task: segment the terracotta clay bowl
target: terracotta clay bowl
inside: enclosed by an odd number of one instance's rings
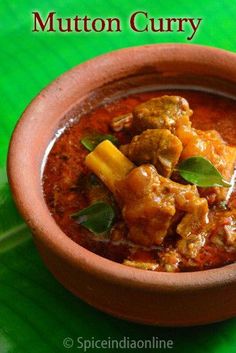
[[[13,195],[19,210],[32,231],[35,242],[46,265],[53,274],[66,288],[91,305],[114,316],[140,323],[170,326],[178,326],[204,324],[226,319],[236,315],[236,263],[212,270],[183,273],[161,273],[132,268],[110,261],[95,254],[78,245],[65,235],[51,216],[44,200],[41,183],[41,174],[46,154],[57,130],[63,126],[68,119],[101,103],[108,97],[112,100],[118,96],[139,90],[163,87],[199,87],[210,91],[216,90],[236,96],[236,55],[222,50],[194,45],[166,44],[135,47],[117,51],[96,58],[78,66],[61,76],[41,92],[31,103],[22,115],[13,134],[10,146],[8,164],[9,179]]]

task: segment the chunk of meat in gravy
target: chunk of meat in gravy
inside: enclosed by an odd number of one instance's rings
[[[177,228],[177,232],[183,236],[177,243],[177,248],[180,254],[184,255],[187,258],[195,258],[198,254],[201,249],[205,244],[207,238],[208,232],[208,227],[206,223],[204,228],[198,224],[199,220],[197,217],[194,217],[190,214],[186,214]]]
[[[134,137],[129,144],[120,147],[121,152],[125,154],[129,159],[138,165],[145,163],[149,163],[153,164],[161,175],[166,177],[170,177],[174,168],[178,162],[182,151],[182,142],[167,129],[148,129],[141,134]]]
[[[174,182],[159,175],[154,166],[146,164],[133,169],[124,180],[117,182],[117,198],[121,206],[123,217],[129,229],[129,238],[135,243],[148,246],[156,244],[158,245],[162,243],[168,232],[171,227],[172,223],[176,218],[176,214],[183,211],[191,215],[192,219],[193,229],[192,227],[193,234],[200,233],[205,226],[207,222],[208,207],[206,199],[200,198],[196,187],[191,185],[182,185]],[[181,223],[179,225],[179,234],[184,237],[190,235],[182,232]]]
[[[197,130],[187,127],[179,127],[176,132],[176,134],[182,142],[184,147],[181,155],[181,159],[183,160],[193,156],[201,156],[211,161],[211,162],[223,176],[225,180],[230,181],[232,176],[234,172],[236,157],[236,148],[227,145],[221,137],[219,133],[215,130],[205,131]],[[220,187],[215,187],[213,188],[201,188],[200,191],[201,196],[207,197],[212,203],[221,201],[225,200],[227,195],[228,189]]]
[[[187,100],[181,97],[177,96],[169,96],[165,95],[165,96],[154,98],[135,107],[133,114],[132,130],[136,133],[140,133],[147,129],[168,129],[173,132],[180,126],[186,125],[191,126],[189,118],[192,114],[192,111],[189,107]]]
[[[191,122],[188,118],[193,114],[186,99],[178,96],[163,96],[158,98],[154,98],[137,106],[133,112],[133,122],[131,127],[133,132],[141,132],[147,129],[168,129],[182,142],[183,148],[180,159],[183,160],[193,156],[201,156],[211,161],[214,165],[227,181],[230,181],[234,172],[236,157],[236,148],[227,145],[218,132],[214,130],[207,131],[197,130],[191,127]],[[214,187],[212,188],[203,188],[199,189],[201,196],[206,197],[211,204],[219,203],[227,198],[228,188]],[[155,140],[152,140],[153,146],[158,152],[149,161],[144,158],[142,162],[150,162],[154,164],[160,174],[167,177],[171,175],[170,167],[167,173],[160,163],[156,164],[152,162],[158,160],[160,151],[155,145]],[[130,145],[131,152],[129,154],[129,158],[140,165],[140,161],[132,145],[133,140]],[[138,146],[139,155],[143,157],[141,151],[142,147]],[[136,139],[141,140],[141,137]],[[134,138],[134,142],[137,140]]]

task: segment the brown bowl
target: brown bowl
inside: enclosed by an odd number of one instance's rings
[[[46,265],[58,280],[73,293],[96,308],[118,317],[139,323],[176,326],[204,324],[229,318],[236,315],[236,263],[215,269],[188,273],[161,273],[131,268],[111,261],[95,254],[78,245],[65,235],[51,216],[44,200],[41,183],[41,174],[46,152],[58,129],[64,125],[66,120],[99,104],[109,97],[109,99],[139,90],[156,88],[165,86],[172,87],[196,87],[210,91],[215,90],[236,96],[236,55],[222,50],[194,45],[166,44],[135,47],[117,51],[96,58],[78,66],[61,76],[41,92],[32,102],[23,114],[13,134],[8,157],[8,174],[13,195],[20,212],[31,229],[37,246]]]

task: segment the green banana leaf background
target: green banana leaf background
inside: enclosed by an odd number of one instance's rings
[[[35,95],[52,80],[70,68],[95,56],[119,48],[152,43],[175,42],[187,43],[186,33],[136,33],[129,30],[128,18],[131,13],[140,10],[146,11],[153,17],[199,17],[203,19],[201,26],[191,42],[206,45],[219,47],[236,52],[236,2],[231,0],[158,0],[136,0],[132,1],[122,0],[50,0],[0,0],[0,189],[0,353],[53,353],[69,351],[73,352],[80,351],[76,342],[78,336],[84,339],[103,339],[128,337],[135,340],[156,338],[174,341],[172,352],[213,353],[236,353],[236,319],[201,327],[187,328],[169,328],[151,327],[125,322],[102,313],[87,305],[64,289],[52,276],[44,266],[35,248],[29,231],[15,208],[7,181],[6,170],[7,150],[12,131],[23,110]],[[56,11],[58,16],[70,17],[76,14],[103,17],[115,16],[120,18],[123,24],[123,31],[119,33],[32,33],[32,11],[38,11],[44,16],[50,11]]]

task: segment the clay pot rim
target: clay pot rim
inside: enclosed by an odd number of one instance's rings
[[[56,99],[55,92],[71,80],[75,80],[75,74],[82,77],[97,66],[112,61],[118,57],[120,61],[124,62],[130,54],[137,55],[144,50],[149,52],[170,53],[171,55],[169,61],[176,57],[181,56],[183,61],[190,60],[204,60],[209,63],[212,60],[220,64],[223,57],[224,67],[236,67],[236,55],[227,51],[211,47],[189,44],[159,44],[134,47],[114,51],[97,57],[75,67],[65,73],[45,88],[41,92],[30,104],[24,112],[15,129],[11,141],[8,156],[8,178],[15,201],[22,215],[26,222],[33,231],[36,239],[38,238],[46,247],[52,248],[57,255],[66,259],[72,266],[81,268],[88,273],[92,273],[99,281],[99,277],[103,277],[108,281],[115,283],[119,283],[125,286],[133,286],[145,288],[145,290],[172,291],[185,290],[190,291],[197,287],[204,289],[218,286],[221,284],[229,284],[236,281],[236,263],[213,269],[193,272],[177,273],[153,272],[129,267],[104,258],[89,251],[72,241],[59,227],[50,215],[43,198],[33,193],[30,188],[25,188],[26,178],[33,175],[33,171],[28,169],[25,175],[21,173],[19,179],[18,177],[21,166],[22,155],[30,148],[25,143],[29,135],[33,121],[33,112],[39,108],[39,103],[43,96],[46,101],[49,99]],[[37,199],[36,208],[32,207]]]

